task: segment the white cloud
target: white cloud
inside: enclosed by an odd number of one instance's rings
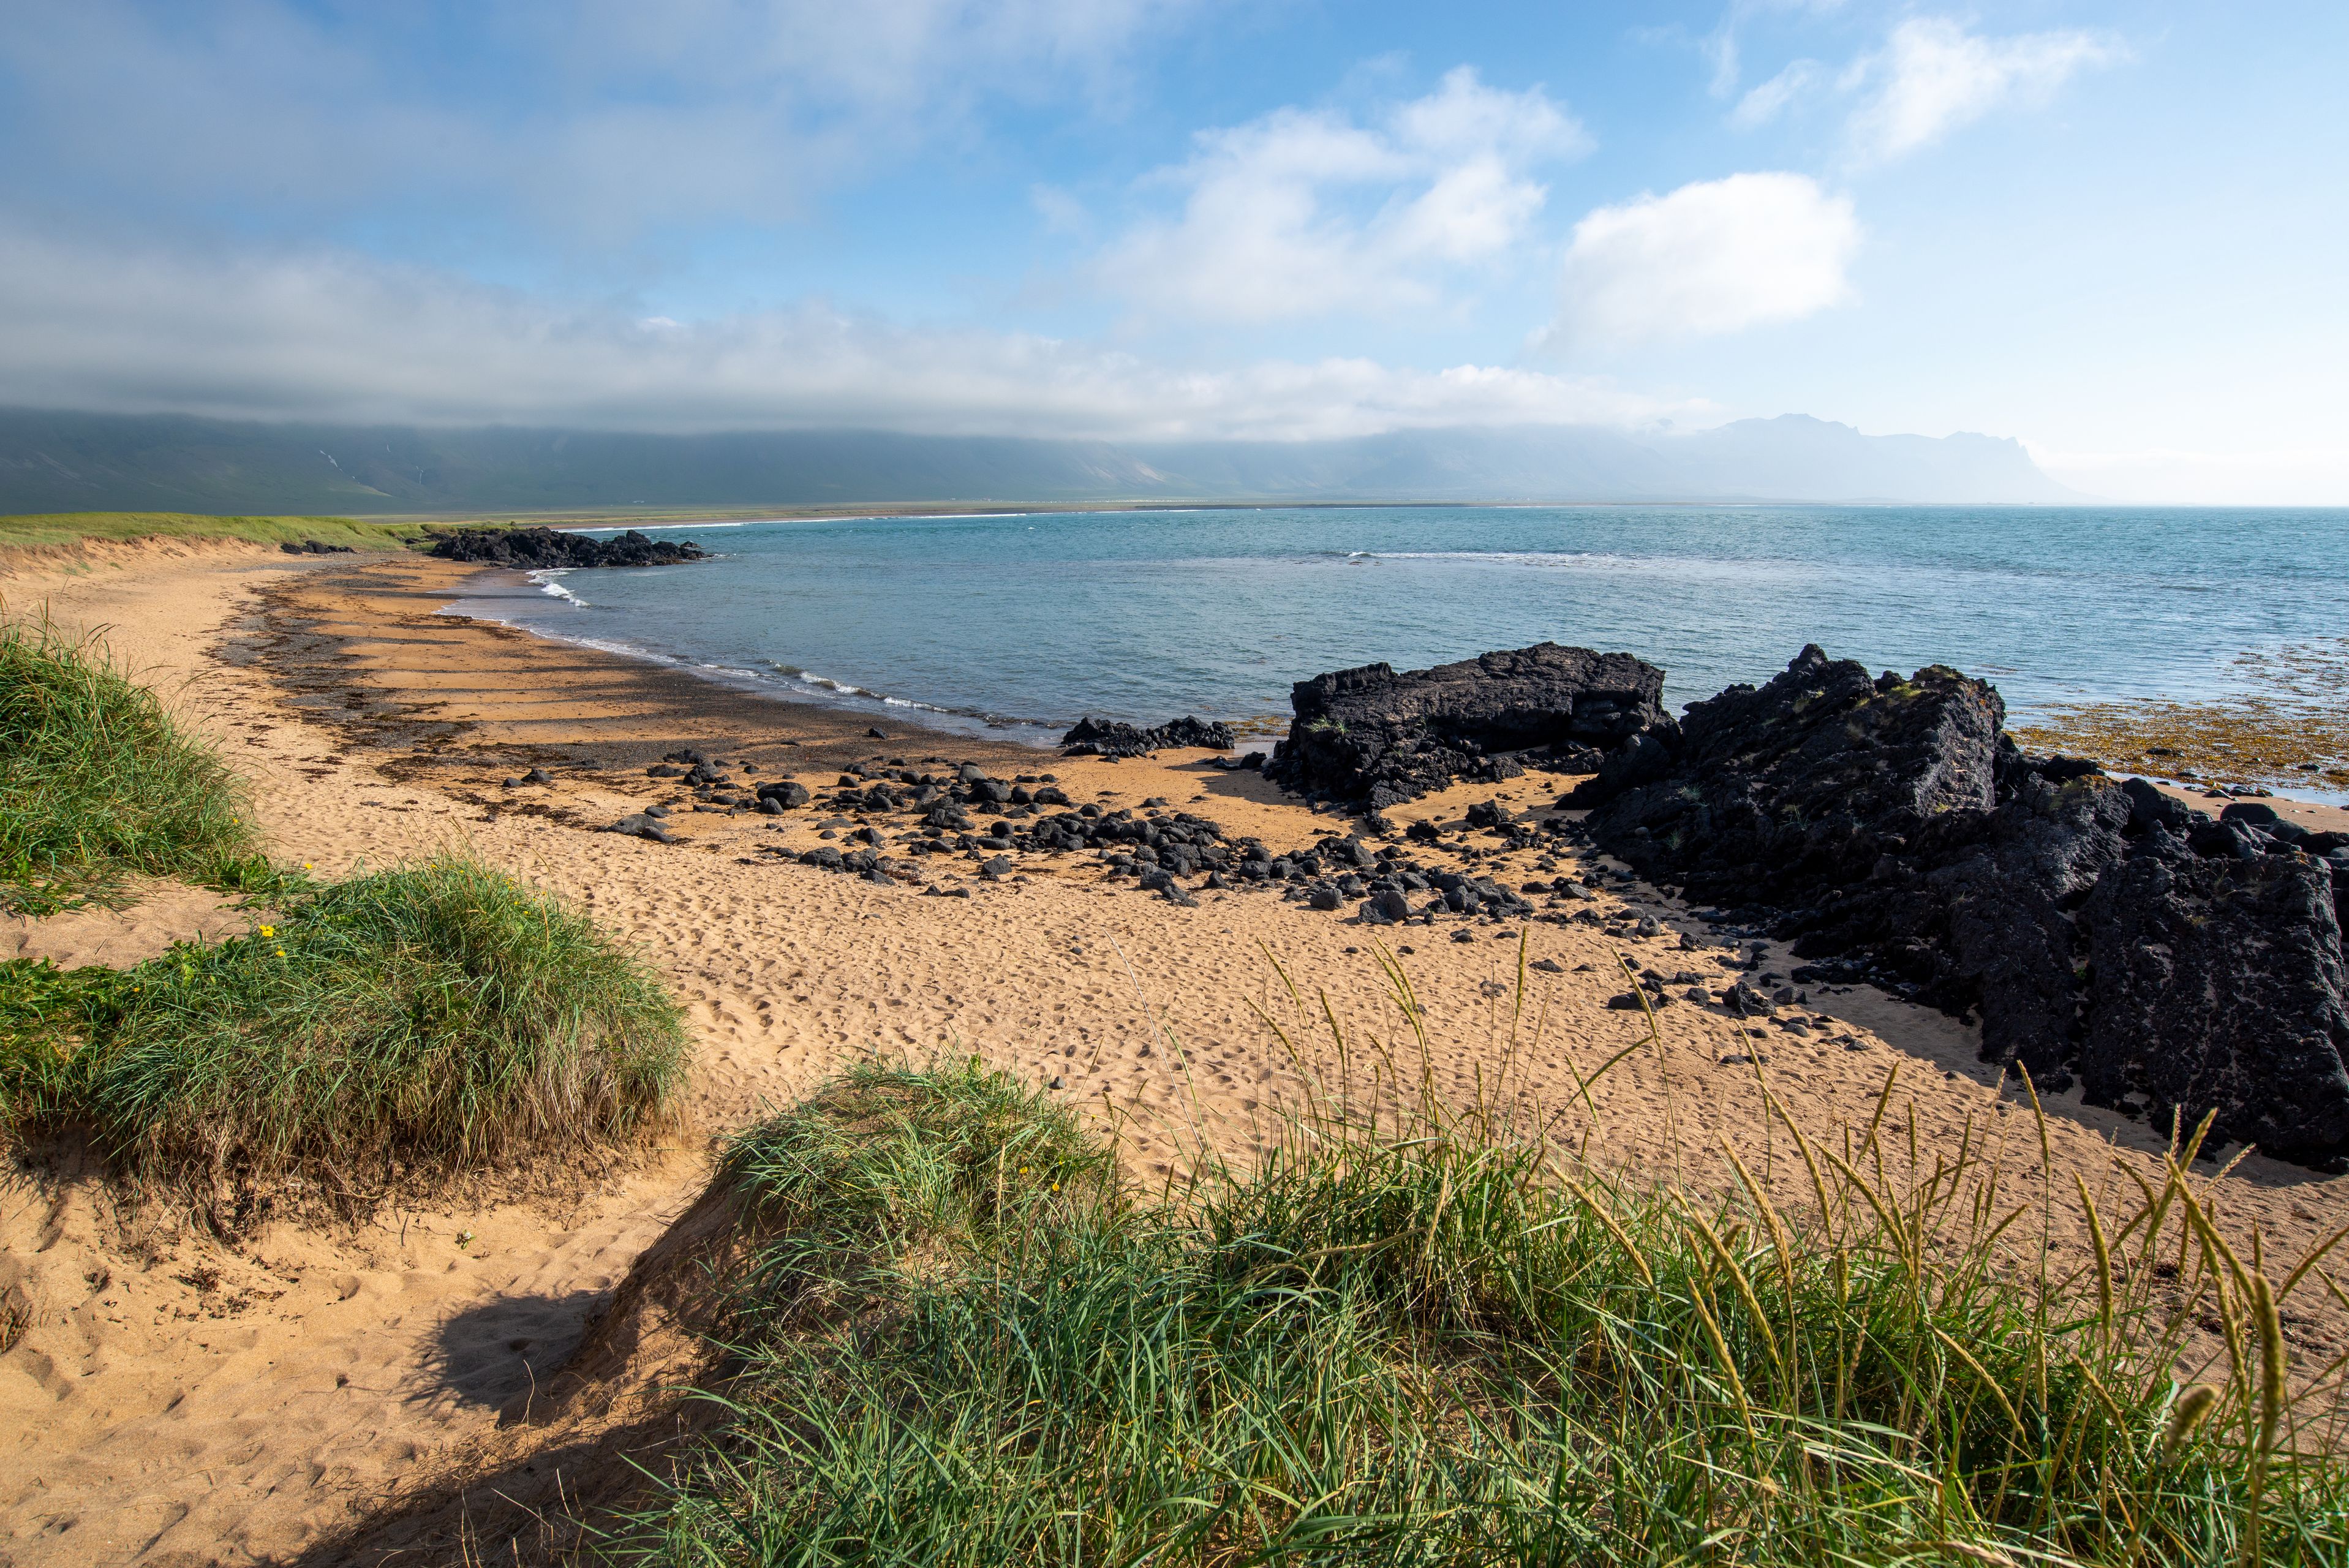
[[[1424,304],[1439,298],[1444,272],[1500,258],[1525,239],[1547,196],[1532,168],[1587,151],[1590,142],[1578,121],[1537,88],[1516,93],[1485,87],[1471,67],[1450,71],[1436,92],[1401,106],[1370,128],[1337,112],[1285,108],[1241,126],[1202,132],[1188,163],[1150,176],[1144,189],[1170,186],[1185,192],[1179,216],[1145,218],[1103,252],[1093,269],[1097,280],[1148,315],[1244,323]]]
[[[1081,343],[972,329],[909,329],[817,304],[687,324],[603,304],[554,304],[434,273],[331,253],[195,255],[183,249],[139,253],[32,235],[20,225],[0,232],[0,404],[334,422],[508,423],[671,431],[801,428],[864,428],[936,433],[1140,438],[1288,438],[1369,434],[1393,428],[1502,423],[1630,425],[1707,416],[1702,403],[1651,398],[1593,379],[1473,365],[1426,372],[1354,358],[1247,364],[1207,371],[1171,366]]]
[[[2121,58],[2123,48],[2106,35],[2075,30],[2042,32],[1999,38],[1976,36],[1948,18],[1919,17],[1896,26],[1883,50],[1857,60],[1846,74],[1845,85],[1868,94],[1848,122],[1848,139],[1854,157],[1863,162],[1884,162],[1916,150],[2011,102],[2042,102],[2076,72]]]
[[[1742,76],[1743,57],[1739,38],[1740,29],[1754,16],[1791,13],[1821,15],[1838,10],[1845,0],[1731,0],[1713,31],[1696,42],[1699,54],[1711,69],[1706,89],[1713,98],[1725,99],[1734,93]]]
[[[1806,95],[1826,77],[1825,69],[1817,61],[1806,58],[1795,60],[1770,79],[1747,91],[1729,117],[1731,125],[1737,129],[1754,129],[1774,121],[1795,99]]]
[[[1806,175],[1757,171],[1683,186],[1662,196],[1646,195],[1628,203],[1597,209],[1577,223],[1562,272],[1560,314],[1547,340],[1560,346],[1619,346],[1651,340],[1720,335],[1757,325],[1796,320],[1844,302],[1852,293],[1846,272],[1860,241],[1860,227],[1848,199],[1829,194]]]

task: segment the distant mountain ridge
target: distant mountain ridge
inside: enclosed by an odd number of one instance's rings
[[[2060,503],[2087,500],[2045,477],[2016,440],[1975,435],[1870,437],[1848,427],[1794,414],[1686,433],[1637,434],[1593,427],[1498,427],[1409,430],[1323,441],[1129,442],[812,430],[677,436],[502,427],[448,429],[239,422],[192,418],[0,409],[0,514],[93,511],[351,514],[947,502],[1258,500],[1634,501],[1728,500]]]

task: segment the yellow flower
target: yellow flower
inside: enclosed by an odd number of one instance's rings
[[[259,934],[264,938],[274,937],[274,930],[273,925],[264,923],[258,927]]]
[[[285,951],[281,947],[275,950],[275,955],[282,958],[285,956]]]

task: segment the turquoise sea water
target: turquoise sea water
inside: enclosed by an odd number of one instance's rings
[[[1082,714],[1156,723],[1183,713],[1242,719],[1287,713],[1289,683],[1321,671],[1383,659],[1402,669],[1546,640],[1631,652],[1665,667],[1672,706],[1775,673],[1807,641],[1882,669],[1945,663],[1995,682],[2019,717],[2053,700],[2224,694],[2240,682],[2237,655],[2349,636],[2349,510],[1843,508],[1775,507],[1323,508],[829,520],[646,530],[701,543],[714,559],[678,568],[561,573],[486,588],[457,608],[554,635],[679,665],[748,688],[1044,743]]]

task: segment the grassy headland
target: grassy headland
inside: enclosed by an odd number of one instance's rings
[[[414,522],[378,523],[335,516],[220,516],[161,512],[88,512],[0,516],[0,550],[64,546],[89,541],[116,542],[161,538],[235,541],[266,544],[298,543],[310,540],[364,550],[398,549],[423,534],[423,526]]]
[[[1732,1156],[1733,1202],[1608,1181],[1480,1117],[1351,1118],[1325,1104],[1247,1171],[1209,1164],[1189,1188],[1147,1198],[1120,1186],[1109,1150],[1061,1107],[973,1066],[862,1069],[733,1144],[726,1170],[755,1246],[742,1281],[722,1426],[612,1542],[622,1559],[662,1563],[2195,1563],[2341,1562],[2349,1552],[2349,1474],[2332,1448],[2337,1388],[2291,1394],[2277,1304],[2312,1281],[2306,1265],[2275,1284],[2217,1239],[2181,1149],[2169,1186],[2095,1222],[2095,1264],[2055,1279],[2036,1240],[2060,1194],[2002,1191],[1961,1150],[1921,1161],[1884,1116],[1836,1150],[1795,1137],[1811,1200],[1782,1209]],[[2220,1321],[2228,1350],[2206,1383],[2173,1379],[2192,1324]]]

